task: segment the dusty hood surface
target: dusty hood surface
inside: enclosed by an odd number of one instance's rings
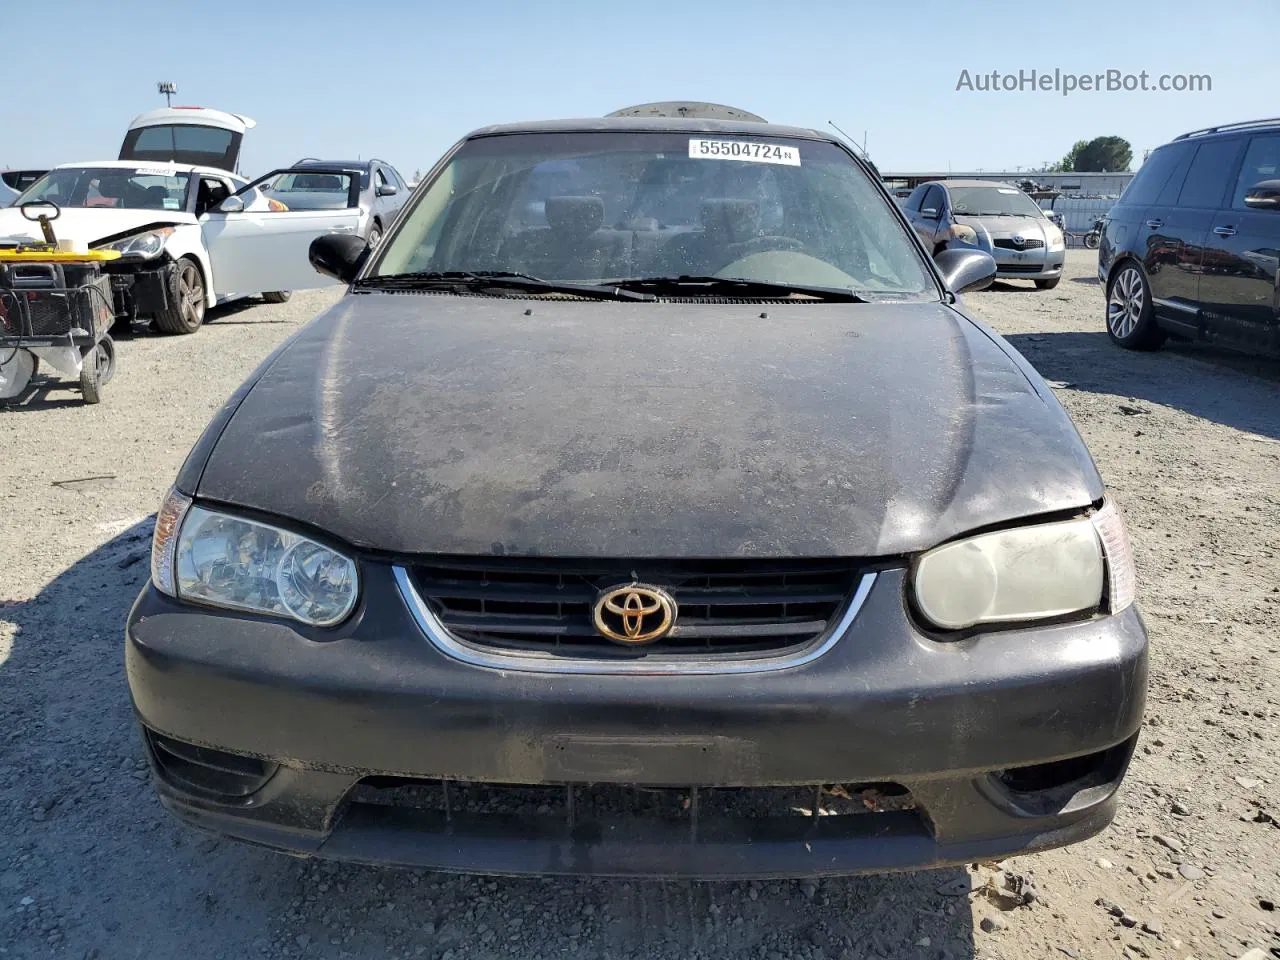
[[[585,557],[876,556],[913,552],[984,524],[1091,503],[1103,493],[1097,472],[1065,413],[1035,374],[954,309],[938,303],[769,305],[566,302],[408,294],[349,295],[285,346],[233,414],[215,444],[202,440],[183,472],[183,485],[207,499],[260,510],[320,527],[354,545],[399,553],[518,553]]]
[[[58,218],[51,223],[58,239],[81,241],[91,245],[104,238],[152,224],[196,223],[194,215],[178,211],[145,209],[80,208],[64,208]],[[16,239],[41,241],[43,237],[38,223],[25,219],[20,208],[0,208],[0,242]]]
[[[954,218],[956,222],[971,225],[979,223],[994,234],[1002,235],[1020,233],[1029,239],[1044,239],[1045,227],[1049,225],[1049,221],[1031,217],[1013,216],[988,216],[957,213]]]

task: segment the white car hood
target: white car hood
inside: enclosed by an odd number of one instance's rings
[[[176,211],[145,209],[69,208],[62,210],[61,216],[50,222],[58,239],[76,241],[91,245],[104,238],[154,224],[196,223],[194,214]],[[21,210],[16,208],[0,209],[0,243],[15,240],[42,240],[43,236],[38,222],[26,220]]]

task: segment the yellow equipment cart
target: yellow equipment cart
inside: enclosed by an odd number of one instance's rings
[[[28,376],[35,371],[40,356],[70,357],[72,371],[78,365],[81,392],[85,404],[99,403],[102,390],[115,372],[115,349],[108,332],[116,316],[110,277],[103,273],[100,265],[121,255],[114,251],[71,252],[58,249],[56,242],[0,249],[0,364],[16,364],[15,359],[24,359]],[[30,358],[17,358],[18,350],[26,351]]]

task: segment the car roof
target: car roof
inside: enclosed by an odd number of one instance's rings
[[[221,176],[227,176],[244,181],[243,177],[220,168],[164,161],[128,160],[101,160],[99,161],[85,161],[60,164],[55,169],[90,168],[127,169],[156,168],[172,169],[178,172],[189,173],[193,172]]]
[[[757,136],[769,136],[816,140],[839,143],[834,135],[811,129],[770,123],[702,118],[642,117],[627,116],[623,117],[596,117],[544,120],[492,125],[476,129],[467,135],[467,139],[490,136],[536,133],[574,133],[645,132],[737,134]]]
[[[294,164],[294,168],[329,168],[347,170],[365,170],[375,163],[391,166],[385,162],[377,159],[361,160],[323,160],[312,158],[307,158]]]
[[[1257,120],[1227,123],[1191,131],[1181,134],[1174,138],[1172,142],[1182,141],[1187,139],[1218,136],[1225,136],[1253,129],[1262,129],[1280,127],[1280,118],[1267,118]]]
[[[210,126],[233,131],[241,134],[257,125],[254,120],[246,116],[210,108],[194,106],[178,106],[161,108],[146,112],[135,117],[129,124],[129,130],[158,125],[187,125]]]
[[[1014,184],[1004,181],[1000,181],[976,179],[945,179],[941,180],[929,181],[927,183],[934,183],[942,185],[946,187],[990,187],[1017,188]]]

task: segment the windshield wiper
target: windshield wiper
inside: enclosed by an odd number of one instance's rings
[[[485,288],[515,290],[534,293],[562,293],[597,299],[652,301],[653,295],[627,290],[613,285],[547,281],[527,274],[517,272],[480,270],[476,271],[430,271],[401,273],[367,277],[354,283],[355,288],[386,289],[436,289],[440,288],[469,289]]]
[[[610,281],[611,285],[627,290],[639,290],[658,295],[699,296],[778,299],[796,294],[832,302],[866,303],[871,301],[850,288],[834,287],[709,276],[681,275],[621,279]]]

